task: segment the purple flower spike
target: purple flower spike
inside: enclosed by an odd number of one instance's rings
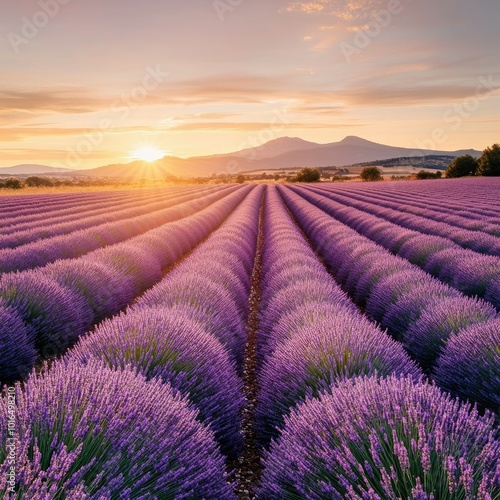
[[[481,500],[496,498],[500,495],[500,442],[494,438],[494,419],[488,415],[482,417],[470,407],[445,395],[436,387],[407,378],[391,377],[384,379],[372,377],[349,380],[332,387],[331,393],[309,400],[297,409],[286,419],[284,432],[265,455],[263,476],[259,493],[261,498],[268,500],[303,498],[310,500],[337,499],[429,499],[452,500],[470,498]]]
[[[143,498],[188,499],[197,498],[233,500],[234,496],[224,471],[224,461],[215,443],[212,432],[196,420],[197,413],[167,385],[158,380],[148,382],[141,376],[130,370],[112,370],[95,361],[84,366],[79,362],[57,362],[48,372],[29,378],[23,390],[19,383],[16,388],[16,498],[64,498],[97,500],[105,498]],[[0,429],[0,444],[5,451],[9,436],[6,425]],[[10,466],[3,453],[0,457],[0,473],[4,479]],[[1,421],[7,421],[7,403],[3,399],[0,409]],[[0,487],[0,496],[7,494],[5,480]]]
[[[37,352],[34,345],[34,333],[29,326],[25,324],[13,308],[7,306],[0,300],[0,350],[1,354],[0,367],[0,385],[20,378],[24,378],[31,370],[34,365],[37,358]]]
[[[373,374],[388,375],[393,374],[412,375],[416,380],[421,376],[421,372],[400,345],[362,316],[355,316],[351,311],[338,311],[335,315],[320,320],[293,333],[289,340],[279,345],[263,366],[260,378],[261,389],[257,413],[258,428],[261,432],[262,442],[267,443],[269,438],[277,435],[277,428],[281,427],[285,415],[308,395],[316,396],[337,380],[365,374]]]
[[[461,331],[455,336],[451,337],[438,360],[434,373],[434,379],[444,389],[462,398],[477,401],[486,407],[491,408],[498,412],[500,407],[500,318],[471,326]]]
[[[112,367],[124,367],[129,365],[136,369],[148,379],[159,377],[192,401],[199,410],[201,420],[211,426],[226,453],[236,453],[241,446],[241,437],[238,431],[240,424],[240,413],[244,403],[241,380],[237,376],[235,367],[221,343],[215,338],[204,330],[200,324],[167,308],[145,308],[136,311],[132,311],[102,323],[95,332],[85,337],[68,355],[85,363],[92,359],[99,359]]]

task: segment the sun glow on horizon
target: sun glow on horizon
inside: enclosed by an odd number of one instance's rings
[[[132,152],[131,157],[135,160],[140,160],[148,162],[153,162],[161,159],[165,156],[164,152],[158,149],[149,147],[144,147],[146,148],[141,148],[136,150]]]

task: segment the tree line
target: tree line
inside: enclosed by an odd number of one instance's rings
[[[445,174],[447,178],[454,178],[468,176],[500,176],[500,144],[494,144],[493,146],[486,148],[483,152],[481,157],[477,159],[467,154],[454,159],[447,168]]]

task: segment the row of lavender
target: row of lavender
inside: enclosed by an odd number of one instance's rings
[[[18,226],[11,228],[8,233],[0,236],[0,249],[11,249],[42,240],[47,240],[56,236],[64,235],[88,228],[93,229],[105,224],[120,222],[127,219],[132,219],[146,215],[161,214],[161,211],[177,203],[195,198],[214,191],[213,187],[205,192],[198,190],[191,194],[163,193],[134,201],[131,207],[118,207],[114,209],[106,209],[104,213],[87,215],[84,210],[76,222],[73,217],[65,218],[61,221],[48,217],[44,220],[44,224],[40,228],[40,223],[35,221],[34,227],[17,230]]]
[[[486,178],[444,179],[438,183],[426,182],[402,182],[387,184],[383,183],[377,184],[343,184],[337,188],[345,192],[369,192],[381,196],[390,194],[404,201],[407,200],[411,203],[415,200],[425,203],[427,200],[435,210],[445,210],[449,208],[466,216],[471,216],[474,212],[490,213],[497,217],[500,209],[500,203],[498,199],[498,191],[500,184],[500,180],[494,177]]]
[[[241,448],[240,421],[244,399],[240,372],[246,334],[245,327],[251,275],[256,248],[258,217],[263,188],[243,188],[230,197],[234,203],[215,204],[210,214],[225,217],[236,201],[241,203],[226,222],[124,313],[101,323],[95,331],[86,336],[60,361],[40,375],[29,378],[24,389],[17,387],[21,445],[17,486],[18,498],[112,498],[233,499],[234,495],[226,475],[224,459],[219,450],[233,458]],[[161,248],[155,247],[160,254],[182,235],[165,234]],[[182,236],[188,239],[192,233],[192,226]],[[40,458],[33,461],[33,453]]]
[[[481,194],[471,195],[471,182],[479,183],[482,179],[457,179],[452,181],[445,181],[445,188],[439,192],[439,198],[433,197],[429,191],[431,187],[428,183],[424,183],[426,190],[420,193],[413,193],[409,188],[413,185],[402,183],[387,185],[345,185],[332,187],[322,186],[328,191],[346,195],[354,199],[392,208],[401,212],[420,216],[436,220],[475,231],[480,230],[491,229],[493,234],[498,234],[498,228],[488,224],[500,224],[500,205],[495,205],[494,201],[486,196],[483,183]],[[497,191],[500,186],[496,178],[490,178],[488,185],[492,185]],[[453,202],[453,193],[457,199]],[[496,197],[492,198],[496,201]]]
[[[478,402],[487,407],[497,410],[500,405],[500,354],[498,350],[500,330],[500,320],[494,307],[480,299],[466,297],[458,291],[439,281],[406,260],[390,253],[384,248],[338,221],[293,192],[291,188],[279,187],[280,191],[289,207],[336,279],[370,318],[381,323],[430,374],[439,386],[455,395]]]
[[[421,372],[400,345],[363,316],[331,278],[288,214],[275,190],[269,189],[266,219],[266,235],[263,256],[263,280],[259,358],[261,363],[259,374],[260,392],[256,417],[262,445],[271,447],[265,454],[263,477],[259,493],[261,499],[305,498],[310,499],[339,498],[430,498],[439,492],[439,498],[497,498],[500,493],[499,455],[500,442],[493,438],[493,418],[480,416],[467,405],[461,405],[421,379]],[[311,212],[315,227],[325,228],[327,222]],[[285,198],[294,214],[301,216],[294,203],[291,194]]]
[[[354,229],[359,233],[382,246],[391,252],[408,260],[449,285],[470,296],[477,296],[483,298],[500,310],[500,257],[489,255],[482,255],[470,250],[464,249],[444,237],[432,236],[413,230],[403,228],[384,219],[354,208],[349,207],[318,194],[313,190],[301,188],[292,188],[296,192],[316,206],[346,225]]]
[[[426,234],[448,238],[460,246],[482,253],[494,255],[500,255],[500,219],[490,217],[480,220],[454,215],[448,215],[429,209],[412,209],[409,214],[400,208],[404,200],[396,201],[393,196],[390,200],[379,201],[370,199],[369,195],[361,195],[355,192],[342,194],[330,189],[314,190],[346,206],[351,206],[369,214],[385,219],[407,229],[413,229]],[[411,201],[404,205],[406,211],[411,205]]]
[[[14,207],[7,211],[1,211],[0,229],[2,233],[16,231],[27,228],[37,223],[51,219],[62,221],[83,214],[96,214],[103,210],[111,210],[143,202],[144,200],[159,199],[174,193],[187,193],[194,188],[171,188],[150,191],[152,190],[124,191],[118,191],[112,196],[101,198],[82,199],[78,198],[69,202],[54,206],[47,202],[20,209]]]
[[[117,313],[145,290],[161,280],[163,270],[172,264],[209,234],[243,198],[250,188],[234,188],[222,191],[179,205],[176,219],[185,214],[194,214],[173,223],[168,223],[117,244],[98,249],[79,258],[62,260],[38,269],[6,274],[0,277],[0,345],[3,355],[0,361],[0,380],[4,382],[21,378],[31,370],[37,360],[56,356],[73,344],[79,336],[104,318]]]
[[[140,208],[125,210],[117,215],[111,214],[100,218],[103,222],[99,224],[85,228],[85,218],[83,222],[84,228],[80,228],[81,224],[72,222],[63,225],[63,233],[55,236],[61,225],[56,225],[45,229],[47,238],[39,239],[40,230],[32,231],[35,236],[35,241],[15,248],[0,249],[0,273],[19,271],[41,266],[63,259],[75,258],[107,245],[112,245],[139,235],[144,232],[195,213],[203,208],[213,200],[222,198],[226,194],[236,188],[230,188],[202,191],[198,190],[193,193],[173,197],[155,204],[156,211],[144,211]]]
[[[16,387],[22,435],[17,480],[18,498],[216,498],[233,498],[220,451],[233,459],[241,450],[242,360],[246,338],[245,326],[262,188],[243,188],[194,216],[149,232],[131,241],[142,251],[137,261],[120,262],[119,270],[130,279],[109,285],[107,299],[114,300],[120,286],[133,284],[136,291],[125,302],[157,283],[120,316],[104,321],[49,370],[30,377],[24,390]],[[426,498],[431,491],[443,498],[498,498],[500,494],[500,444],[494,437],[493,421],[450,399],[420,379],[421,371],[399,344],[363,316],[327,272],[291,218],[275,188],[267,188],[258,356],[260,393],[256,415],[261,446],[268,447],[259,498]],[[333,256],[341,242],[360,236],[313,207],[286,188],[278,188],[307,233],[314,226],[325,232],[330,254],[310,238],[332,269],[342,261]],[[216,227],[237,206],[235,213],[184,261],[159,281],[154,260],[170,265]],[[67,280],[78,290],[91,285],[99,291],[106,281],[89,283],[85,270]],[[113,266],[129,251],[127,243],[114,246]],[[0,475],[8,474],[7,453],[0,454]],[[44,269],[80,261],[85,258],[57,263]],[[84,297],[89,303],[94,291]],[[0,440],[7,440],[6,429]]]

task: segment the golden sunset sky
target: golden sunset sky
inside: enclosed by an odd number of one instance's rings
[[[480,150],[500,140],[500,29],[500,3],[496,0],[320,0],[308,2],[275,0],[3,0],[0,5],[0,167],[30,162],[77,169],[131,161],[134,151],[147,148],[182,157],[224,153],[256,145],[285,135],[323,143],[338,141],[347,135],[356,135],[375,142],[418,149],[453,150],[471,148]]]

